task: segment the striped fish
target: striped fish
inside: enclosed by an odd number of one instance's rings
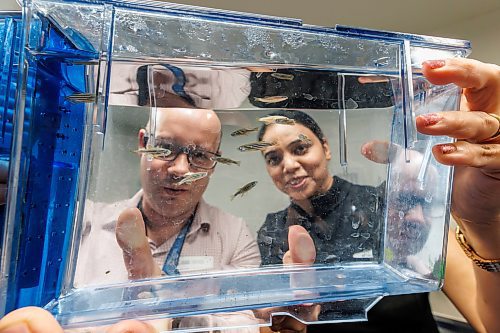
[[[266,125],[275,124],[294,125],[295,125],[295,120],[289,118],[284,116],[275,115],[273,116],[268,116],[259,118],[258,121],[264,122]]]
[[[189,172],[185,174],[184,174],[183,178],[178,182],[175,184],[178,185],[189,184],[193,182],[201,179],[207,177],[208,173],[209,172],[198,172],[192,173],[194,172]]]
[[[304,142],[305,143],[310,145],[311,143],[312,145],[312,140],[304,134],[300,133],[298,137],[300,141]]]
[[[261,150],[274,145],[275,143],[268,142],[264,141],[258,141],[260,142],[255,142],[242,145],[238,147],[238,150],[242,152],[246,152],[251,151]]]
[[[257,127],[253,128],[242,128],[231,133],[230,135],[234,137],[234,136],[238,136],[245,135],[251,132],[257,131],[259,128],[260,127]]]
[[[290,81],[294,79],[294,75],[290,74],[280,73],[272,73],[271,76],[280,80],[286,80]]]
[[[254,100],[259,102],[268,103],[268,104],[281,102],[286,100],[289,98],[286,96],[270,96],[266,97],[254,97]]]
[[[236,193],[235,193],[231,196],[231,200],[233,200],[237,195],[242,196],[257,185],[257,181],[253,181],[249,183],[238,189]]]
[[[92,103],[96,101],[96,95],[93,93],[77,93],[66,97],[66,100],[76,103]]]
[[[164,156],[167,156],[171,154],[172,152],[168,149],[160,147],[156,147],[148,146],[150,147],[142,148],[133,151],[134,153],[145,154],[160,154]]]

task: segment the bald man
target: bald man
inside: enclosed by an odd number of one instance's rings
[[[208,204],[202,198],[215,167],[214,157],[218,154],[221,136],[221,124],[215,112],[207,109],[159,108],[153,121],[138,133],[138,148],[156,147],[168,149],[172,153],[163,155],[142,154],[140,164],[140,177],[142,189],[130,199],[112,204],[87,203],[86,212],[92,215],[82,241],[75,279],[76,286],[120,282],[134,279],[165,275],[172,275],[243,268],[260,267],[259,249],[249,229],[243,220]],[[202,178],[189,182],[179,182],[189,173],[207,173]]]

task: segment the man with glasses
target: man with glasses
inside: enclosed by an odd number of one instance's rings
[[[243,219],[236,217],[206,203],[202,198],[216,165],[221,136],[221,124],[215,112],[205,109],[171,108],[158,108],[156,119],[138,132],[139,152],[143,151],[140,163],[140,178],[142,189],[129,200],[112,204],[97,204],[89,210],[94,212],[90,229],[86,231],[81,246],[75,283],[82,285],[111,282],[123,282],[128,280],[164,275],[171,275],[256,267],[260,266],[260,254],[257,244]],[[182,181],[194,173],[202,176],[191,181]],[[154,153],[155,149],[162,153]]]

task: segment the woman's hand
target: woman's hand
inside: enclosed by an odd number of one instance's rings
[[[500,257],[500,177],[500,67],[468,59],[449,59],[445,61],[431,61],[423,63],[423,73],[432,84],[444,84],[453,83],[463,88],[463,96],[460,110],[423,115],[416,118],[417,129],[422,133],[430,135],[445,135],[459,140],[454,143],[437,145],[433,149],[434,157],[442,164],[455,166],[452,199],[452,213],[460,219],[458,222],[472,247],[484,258],[495,259]]]
[[[458,139],[455,143],[437,145],[433,149],[434,156],[441,163],[455,166],[451,209],[468,242],[478,255],[485,259],[500,259],[500,67],[468,59],[451,59],[444,61],[430,61],[423,64],[423,73],[431,83],[438,84],[453,83],[463,88],[463,96],[460,111],[443,112],[416,117],[417,129],[422,133],[430,135],[445,135]],[[454,238],[449,238],[444,290],[450,299],[477,330],[483,332],[500,332],[498,310],[500,306],[500,272],[489,272],[472,263],[464,254]]]

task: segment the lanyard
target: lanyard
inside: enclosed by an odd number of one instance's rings
[[[168,275],[178,275],[180,274],[177,268],[179,261],[180,256],[184,243],[186,237],[189,231],[194,219],[194,215],[192,215],[184,226],[179,233],[170,250],[167,256],[164,264],[162,270],[164,272]],[[143,211],[142,202],[142,197],[137,206],[141,213],[145,223],[149,221]]]
[[[183,71],[179,68],[175,66],[167,64],[163,64],[163,66],[171,71],[174,75],[176,79],[176,82],[172,85],[172,89],[176,94],[184,99],[189,103],[194,106],[194,102],[190,96],[185,92],[184,87],[186,83],[186,78]]]
[[[194,219],[193,215],[189,220],[184,226],[179,233],[168,254],[162,269],[167,275],[178,275],[180,274],[177,268],[179,261],[180,256],[185,239]]]

